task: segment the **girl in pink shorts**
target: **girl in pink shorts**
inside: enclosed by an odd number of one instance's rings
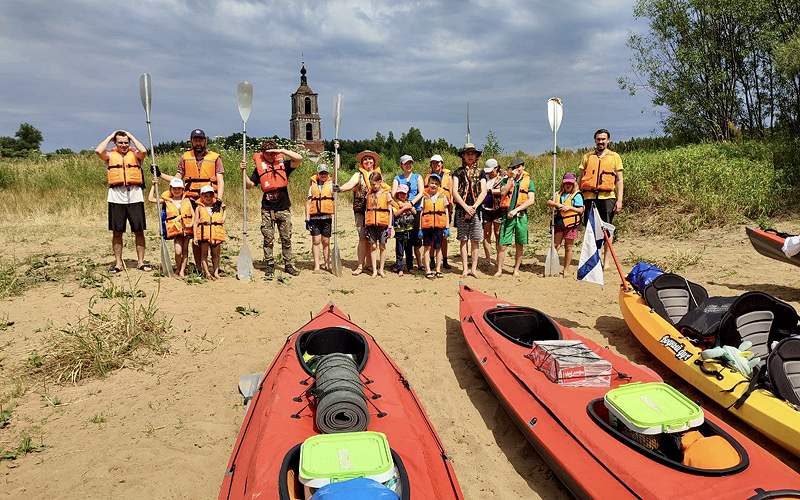
[[[567,277],[572,260],[572,254],[574,242],[578,237],[581,218],[584,211],[584,201],[576,183],[576,175],[568,171],[563,177],[560,191],[554,194],[553,198],[547,201],[547,205],[556,209],[555,218],[554,241],[555,248],[558,249],[563,241],[565,249],[564,263],[562,275]]]

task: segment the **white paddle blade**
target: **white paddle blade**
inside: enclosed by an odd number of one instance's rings
[[[559,128],[562,120],[563,114],[563,107],[561,99],[556,97],[554,97],[549,99],[547,104],[548,108],[548,118],[551,130],[555,133]]]
[[[336,95],[335,104],[335,110],[334,114],[335,118],[335,137],[338,141],[339,135],[340,126],[341,118],[341,114],[342,94],[340,93]]]
[[[342,263],[338,243],[334,244],[332,260],[333,274],[338,277],[342,277]]]
[[[237,86],[237,101],[239,113],[243,122],[247,122],[251,113],[252,107],[253,91],[253,87],[251,83],[247,81],[240,81]]]
[[[545,276],[557,276],[560,274],[561,270],[558,253],[554,246],[551,243],[545,262]]]
[[[254,272],[253,263],[248,244],[244,239],[237,261],[237,279],[246,281],[252,279]]]
[[[149,73],[143,73],[140,77],[140,96],[142,105],[149,119],[151,107],[151,78]]]
[[[162,275],[166,277],[172,277],[173,273],[170,254],[165,240],[162,239],[161,242],[160,254],[161,266]]]

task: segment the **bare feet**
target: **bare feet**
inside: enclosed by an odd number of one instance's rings
[[[357,268],[352,271],[352,275],[355,276],[359,275],[363,273],[363,270],[361,266],[358,266]]]
[[[401,270],[398,271],[398,276],[402,277],[403,275],[404,277],[404,272]]]
[[[464,278],[465,278],[469,276],[469,271],[464,271],[463,273],[462,271],[461,277]]]
[[[379,276],[383,278],[384,276],[385,278],[385,274],[383,270],[382,270],[377,273],[378,275]]]
[[[469,273],[469,275],[473,276],[474,278],[478,278],[477,273],[476,275],[476,270],[471,270]]]
[[[373,270],[372,274],[371,275],[372,277],[376,277],[378,275],[377,271]]]
[[[500,270],[497,270],[493,276],[496,277],[498,277],[502,275],[502,269],[498,269]]]
[[[512,273],[512,277],[513,276],[515,277],[519,275],[519,269],[515,268]]]

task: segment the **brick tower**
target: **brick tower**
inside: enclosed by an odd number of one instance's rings
[[[304,145],[308,150],[318,154],[324,150],[321,133],[321,121],[318,109],[318,95],[308,85],[306,74],[307,72],[303,62],[301,69],[300,87],[291,95],[292,109],[290,124],[290,138]]]

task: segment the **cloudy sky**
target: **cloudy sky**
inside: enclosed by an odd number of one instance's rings
[[[546,118],[546,99],[555,95],[563,98],[565,115],[558,142],[567,148],[587,145],[595,128],[608,127],[616,139],[658,133],[658,115],[644,96],[631,97],[617,87],[617,78],[630,72],[629,51],[624,44],[630,32],[644,29],[632,19],[632,0],[510,0],[386,1],[146,0],[120,2],[113,0],[6,0],[0,13],[0,135],[13,135],[20,122],[28,121],[44,132],[46,152],[61,147],[92,148],[114,128],[124,128],[146,140],[144,116],[139,99],[138,76],[149,71],[153,84],[153,128],[156,142],[186,138],[193,127],[204,128],[209,135],[226,135],[241,128],[234,95],[237,82],[246,78],[254,84],[254,109],[247,128],[256,135],[289,135],[290,94],[298,87],[301,52],[308,68],[309,84],[319,95],[324,137],[331,138],[333,94],[344,93],[342,136],[360,139],[393,130],[397,137],[411,126],[419,127],[426,137],[444,137],[454,144],[463,144],[465,104],[470,103],[473,141],[482,144],[489,129],[494,130],[505,150],[545,151],[552,140]]]

